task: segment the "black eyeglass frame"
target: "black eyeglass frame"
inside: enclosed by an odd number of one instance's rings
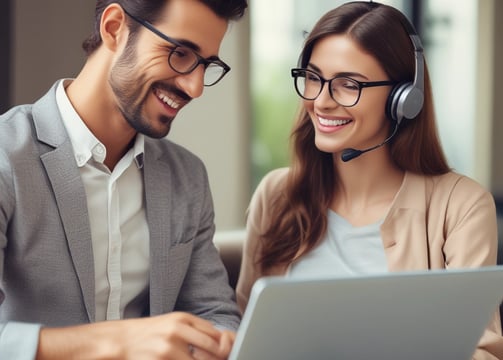
[[[316,72],[312,70],[304,68],[291,68],[291,75],[294,79],[294,83],[297,94],[302,98],[306,100],[315,100],[320,95],[326,82],[330,85],[328,87],[331,98],[340,105],[344,107],[350,107],[355,106],[358,102],[361,96],[362,89],[366,87],[371,87],[386,86],[395,85],[399,82],[389,80],[385,81],[363,82],[359,81],[347,76],[336,76],[330,79],[326,79]],[[332,91],[331,82],[336,79],[346,79],[355,83],[358,84],[358,95],[354,103],[350,105],[345,105],[336,100],[334,96]],[[297,78],[302,77],[306,77],[302,74],[309,73],[316,75],[321,81],[319,92],[313,97],[307,97],[298,89],[297,82]]]
[[[219,58],[215,56],[212,56],[208,58],[203,57],[195,51],[173,38],[163,33],[159,30],[153,25],[149,22],[141,19],[131,14],[125,9],[123,8],[124,12],[132,19],[152,32],[164,40],[174,45],[174,46],[170,51],[168,58],[168,63],[173,71],[179,74],[185,75],[190,73],[194,71],[201,63],[204,67],[206,71],[210,64],[215,64],[223,69],[223,71],[219,78],[213,82],[209,84],[203,84],[207,87],[212,86],[219,82],[232,68],[224,62]],[[195,55],[197,60],[188,70],[184,71],[180,71],[174,68],[171,62],[171,58],[175,51],[177,47],[185,48],[190,51]]]

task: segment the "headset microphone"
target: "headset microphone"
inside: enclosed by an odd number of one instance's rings
[[[351,149],[353,148],[344,149],[341,155],[341,157],[342,161],[347,162],[365,153],[378,148],[384,145],[397,133],[398,128],[398,124],[399,123],[395,122],[395,126],[393,131],[392,134],[381,143],[372,147],[363,150]]]

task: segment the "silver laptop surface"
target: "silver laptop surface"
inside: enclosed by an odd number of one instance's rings
[[[422,360],[426,359],[459,360],[470,359],[483,332],[503,298],[503,267],[488,267],[483,269],[392,273],[384,275],[363,277],[298,280],[281,277],[261,278],[253,287],[248,306],[244,314],[229,360],[306,360],[393,359]]]

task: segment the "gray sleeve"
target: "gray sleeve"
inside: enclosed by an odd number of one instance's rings
[[[222,262],[218,251],[213,242],[213,238],[215,230],[213,204],[206,172],[202,167],[202,183],[198,188],[198,195],[199,213],[192,216],[196,229],[189,266],[177,302],[177,310],[190,312],[212,322],[219,329],[237,330],[240,320],[240,313],[236,304],[234,291],[229,284],[226,270]]]
[[[35,359],[38,346],[40,327],[42,327],[38,324],[31,324],[15,322],[10,322],[8,323],[0,324],[0,359],[21,360],[33,360]]]
[[[0,359],[19,360],[31,360],[35,359],[39,337],[40,325],[16,322],[8,322],[6,323],[0,323]],[[6,154],[0,150],[0,278],[3,278],[4,260],[4,250],[7,245],[7,228],[11,214],[15,205],[12,177],[9,162]],[[0,307],[5,297],[4,291],[0,283]]]

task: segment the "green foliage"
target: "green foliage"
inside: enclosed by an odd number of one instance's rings
[[[298,98],[295,94],[287,66],[280,66],[275,70],[270,68],[266,71],[261,71],[261,77],[255,81],[252,91],[253,103],[253,129],[252,158],[253,172],[252,185],[254,189],[259,181],[268,171],[280,167],[288,166],[289,160],[289,139],[293,122],[298,106]]]

